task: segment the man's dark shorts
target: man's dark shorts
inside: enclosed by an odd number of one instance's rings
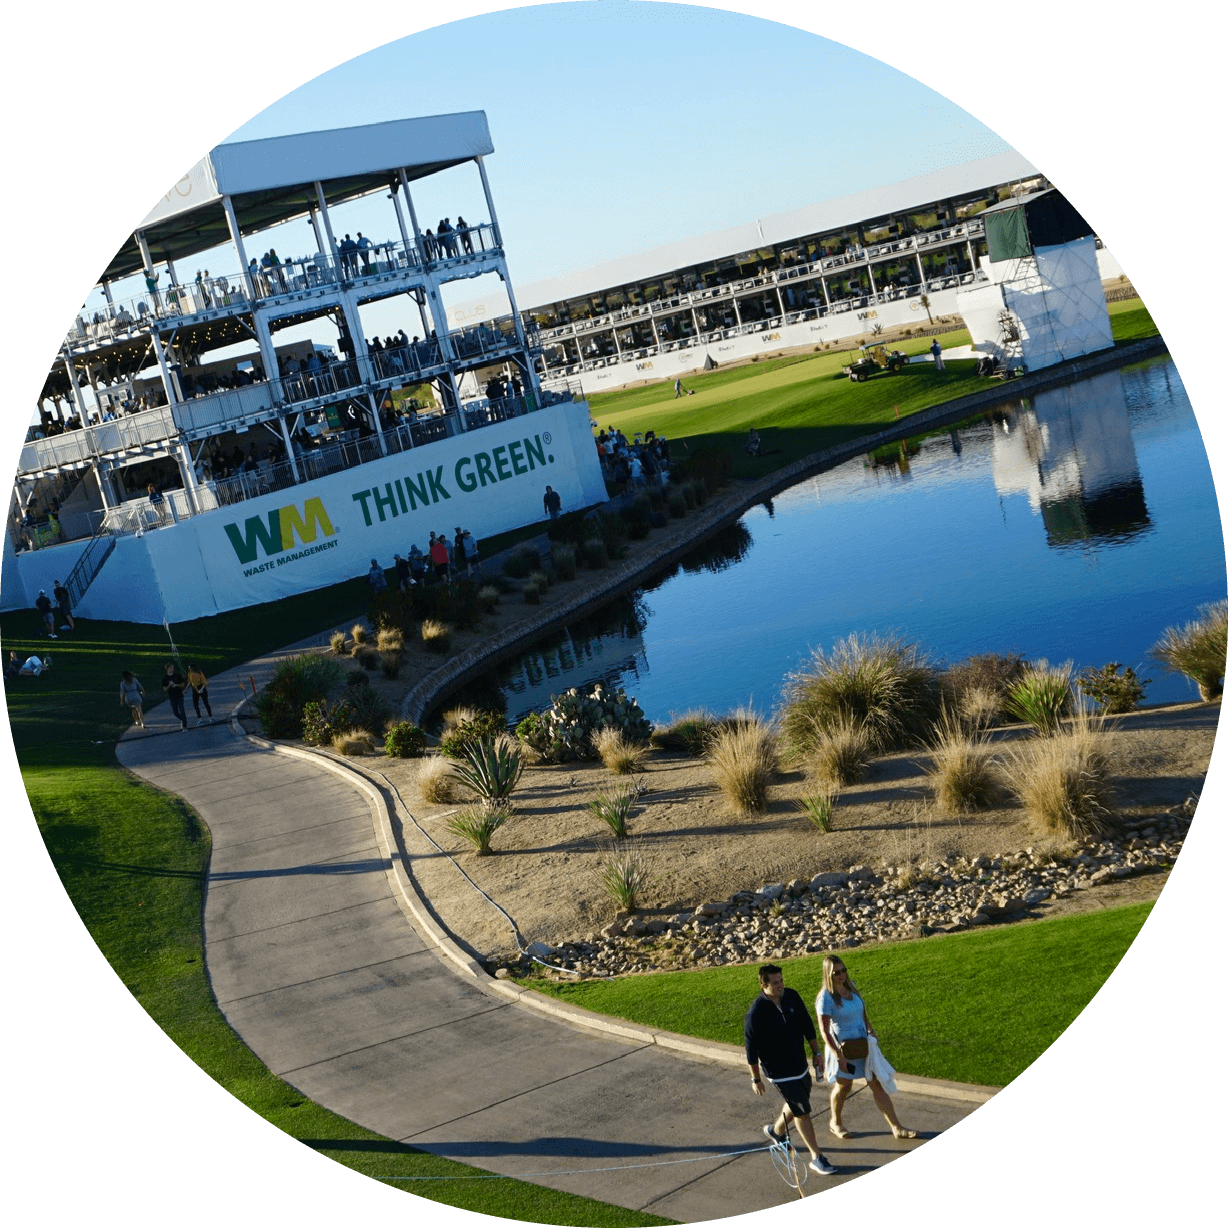
[[[784,1099],[790,1110],[797,1116],[807,1116],[811,1115],[810,1096],[812,1085],[811,1075],[808,1073],[800,1078],[783,1081],[774,1084]]]

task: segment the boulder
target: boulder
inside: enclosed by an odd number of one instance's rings
[[[785,886],[781,883],[770,883],[762,886],[756,894],[759,900],[775,901],[781,898],[785,892]]]
[[[810,882],[811,891],[829,887],[845,887],[849,880],[849,874],[837,871],[819,873],[814,876]]]

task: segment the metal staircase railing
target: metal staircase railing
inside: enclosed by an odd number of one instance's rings
[[[65,585],[69,593],[73,606],[77,605],[116,547],[116,538],[107,530],[101,526],[91,539],[70,573]]]

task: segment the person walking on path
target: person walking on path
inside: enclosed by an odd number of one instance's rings
[[[397,552],[394,556],[394,565],[398,579],[398,587],[401,592],[407,592],[414,582],[411,576],[409,563]]]
[[[544,509],[547,515],[553,520],[558,519],[561,511],[561,499],[558,493],[549,485],[547,485],[545,491],[543,499]]]
[[[482,570],[478,542],[467,528],[462,535],[464,558],[466,566],[466,575],[471,578],[476,574],[480,578],[482,574]]]
[[[131,671],[125,670],[121,673],[120,698],[120,704],[129,707],[133,719],[134,727],[145,728],[143,716],[143,705],[144,687]]]
[[[447,543],[443,535],[432,534],[429,552],[431,561],[434,566],[436,579],[446,582],[449,580],[449,563]]]
[[[837,1171],[819,1151],[811,1117],[810,1094],[812,1083],[806,1052],[807,1041],[813,1053],[817,1075],[819,1063],[819,1051],[814,1023],[800,995],[794,990],[785,988],[782,970],[777,965],[765,964],[758,971],[761,992],[744,1017],[745,1051],[751,1074],[752,1088],[756,1096],[765,1094],[761,1073],[775,1085],[786,1103],[776,1121],[763,1127],[764,1134],[774,1145],[787,1141],[789,1121],[795,1120],[811,1156],[808,1168],[821,1175],[831,1175]]]
[[[869,1038],[878,1036],[869,1022],[863,1000],[852,983],[842,960],[830,955],[823,963],[823,988],[815,1000],[825,1046],[825,1077],[831,1086],[829,1131],[838,1138],[846,1139],[852,1136],[842,1123],[842,1110],[855,1078],[865,1078],[877,1105],[897,1139],[916,1139],[918,1134],[900,1124],[890,1097],[876,1078],[866,1073],[866,1061],[869,1054]]]
[[[161,686],[170,703],[174,716],[179,719],[181,726],[181,731],[187,731],[188,726],[184,701],[185,679],[177,670],[172,662],[167,662]]]
[[[384,570],[375,558],[372,558],[370,567],[366,578],[373,597],[377,597],[387,589],[387,580]]]
[[[208,694],[208,680],[198,666],[189,662],[186,680],[191,690],[194,711],[198,724],[204,723],[200,715],[200,706],[203,701],[208,718],[211,720],[213,716]]]
[[[57,578],[54,583],[53,591],[61,623],[60,630],[75,631],[75,624],[71,611],[71,598],[68,591]]]
[[[675,380],[674,386],[675,398],[676,399],[683,396],[685,391],[682,384],[681,378],[680,377]]]
[[[936,370],[941,371],[945,370],[942,347],[937,338],[935,338],[932,343],[930,350],[935,363]]]
[[[54,609],[50,598],[46,595],[45,590],[40,590],[35,605],[43,623],[46,636],[52,639],[58,638],[55,632],[55,622]]]

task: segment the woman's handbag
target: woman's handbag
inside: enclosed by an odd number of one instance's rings
[[[868,1057],[869,1048],[867,1036],[840,1041],[840,1047],[844,1060],[859,1060]]]

